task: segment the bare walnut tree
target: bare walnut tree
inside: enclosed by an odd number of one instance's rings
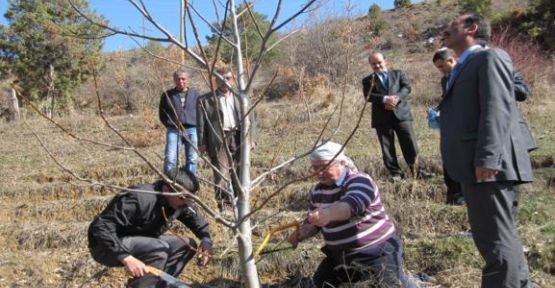
[[[216,72],[223,42],[228,50],[230,46],[233,52],[226,51],[236,80],[234,87],[229,87],[240,100],[240,136],[240,163],[232,163],[230,173],[218,170],[203,155],[200,159],[221,175],[230,175],[224,179],[228,187],[234,187],[233,215],[225,215],[216,211],[197,197],[187,192],[182,193],[195,201],[206,213],[220,224],[230,229],[237,241],[243,283],[246,287],[255,288],[261,286],[258,274],[253,247],[251,218],[291,184],[305,180],[312,175],[298,177],[282,184],[264,198],[259,198],[251,207],[250,192],[275,173],[306,156],[315,148],[337,135],[341,123],[345,91],[342,94],[341,102],[328,117],[311,147],[296,155],[288,157],[285,161],[266,168],[255,179],[251,181],[250,162],[251,141],[249,116],[261,101],[262,96],[251,103],[251,94],[255,77],[265,58],[277,45],[296,31],[277,33],[302,14],[315,9],[316,0],[308,0],[300,5],[297,11],[289,15],[281,16],[282,6],[288,1],[278,0],[273,14],[268,23],[261,25],[257,22],[260,18],[254,16],[254,6],[247,2],[237,4],[235,0],[221,1],[213,1],[213,9],[218,18],[217,25],[210,23],[205,16],[188,1],[184,1],[183,13],[191,28],[183,37],[175,37],[151,15],[147,6],[142,0],[128,0],[130,9],[136,9],[157,32],[156,36],[118,28],[96,20],[82,11],[70,0],[70,4],[80,16],[103,30],[104,36],[113,34],[126,35],[134,39],[144,39],[153,42],[169,43],[185,52],[204,72],[206,82],[215,98],[215,88],[211,76],[224,81],[224,78]],[[104,115],[96,72],[93,68],[98,107],[98,111],[106,126],[122,140],[123,144],[117,145],[84,138],[75,134],[37,109],[34,109],[75,140],[83,143],[103,146],[107,148],[133,152],[163,179],[170,180],[150,160],[137,149],[132,144]],[[244,53],[240,23],[245,16],[255,28],[259,45],[256,51],[250,51],[247,57]],[[103,186],[125,190],[124,188],[80,177],[77,173],[65,167],[38,139],[42,146],[62,169],[77,179],[96,186]],[[198,30],[199,25],[207,25],[217,37],[211,40],[215,45],[208,54],[201,42]],[[347,144],[356,132],[363,117],[367,103],[365,100],[354,126],[343,143]],[[344,64],[343,75],[349,75],[350,64],[348,60]],[[144,47],[149,55],[158,59],[164,59]],[[226,149],[227,159],[233,160],[230,150]],[[222,125],[217,128],[220,135],[224,135]],[[351,38],[347,37],[345,43],[349,44]],[[349,45],[344,49],[351,51]],[[249,68],[244,67],[248,62]],[[218,119],[221,124],[223,119]],[[204,181],[212,185],[216,184]],[[338,123],[334,124],[336,118]]]

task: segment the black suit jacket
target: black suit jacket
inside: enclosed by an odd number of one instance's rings
[[[200,239],[211,238],[206,220],[193,210],[186,207],[176,211],[169,205],[165,196],[152,193],[131,192],[117,194],[103,211],[91,223],[88,230],[88,235],[89,247],[92,248],[98,245],[111,254],[119,260],[131,255],[129,249],[122,244],[121,239],[127,236],[140,236],[157,238],[168,230],[172,221],[176,219],[180,221],[186,226]],[[161,191],[162,181],[159,181],[152,184],[148,184],[129,187],[133,189],[152,192]]]
[[[363,94],[366,100],[372,103],[372,114],[371,116],[373,128],[390,126],[395,121],[411,121],[413,120],[408,101],[409,96],[411,89],[408,79],[402,71],[398,70],[388,70],[388,87],[384,87],[376,73],[373,73],[366,77],[362,80]],[[392,111],[386,110],[383,102],[384,96],[388,95],[397,95],[400,100],[396,108]]]
[[[441,79],[441,85],[442,93],[441,97],[443,98],[447,89],[447,84],[450,76],[449,75],[451,74],[446,74],[448,75],[444,75]]]

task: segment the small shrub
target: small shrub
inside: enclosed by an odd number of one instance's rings
[[[369,8],[368,15],[369,29],[372,34],[376,36],[377,36],[381,35],[383,31],[387,24],[385,20],[383,19],[380,6],[375,3]]]
[[[540,41],[545,47],[553,52],[555,51],[555,1],[551,0],[537,0],[531,1],[530,8],[531,12],[528,14],[523,26],[527,33]]]
[[[530,266],[535,269],[540,269],[548,273],[555,274],[555,242],[552,240],[555,236],[555,224],[550,223],[541,228],[541,234],[543,237],[543,239],[537,239],[531,244],[530,251],[528,257]]]
[[[370,7],[368,12],[368,16],[371,18],[373,18],[379,15],[381,11],[381,9],[379,5],[375,3],[373,3]]]
[[[473,266],[479,267],[480,259],[471,237],[461,236],[439,239],[429,239],[417,242],[416,246],[406,248],[407,262],[412,262],[412,266],[418,267],[423,272],[433,275],[445,270],[454,268],[461,263],[469,264],[473,263]]]
[[[490,0],[459,0],[459,4],[460,4],[464,12],[474,13],[485,16],[489,16],[491,15],[491,11],[492,1]]]
[[[411,1],[409,0],[394,0],[394,7],[396,8],[400,8],[407,7],[411,5]]]
[[[157,132],[162,130],[149,130],[143,129],[134,131],[128,135],[127,134],[127,139],[133,147],[139,148],[148,147],[159,144],[161,140],[163,135],[159,132]]]
[[[501,48],[509,53],[512,59],[514,66],[524,75],[526,80],[532,84],[538,80],[545,78],[548,74],[552,62],[545,54],[540,46],[532,39],[520,34],[514,29],[506,25],[502,25],[493,30],[491,41],[492,46]]]
[[[281,81],[275,82],[268,86],[264,92],[264,96],[267,100],[271,101],[275,101],[284,99],[291,98],[292,94],[298,91],[298,85],[295,80],[289,79],[285,79]]]

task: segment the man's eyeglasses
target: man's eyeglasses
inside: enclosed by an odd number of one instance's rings
[[[311,165],[310,170],[313,173],[318,173],[327,170],[336,165],[337,165],[338,162],[334,161],[335,162],[322,164],[316,165]]]

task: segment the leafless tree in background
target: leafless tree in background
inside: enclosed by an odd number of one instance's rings
[[[250,130],[248,116],[262,99],[257,99],[251,106],[249,96],[252,90],[254,79],[261,66],[264,56],[280,42],[296,31],[292,31],[278,36],[282,37],[275,43],[269,45],[269,39],[293,20],[314,8],[316,0],[308,0],[302,4],[296,12],[285,17],[283,21],[279,21],[282,7],[288,1],[278,0],[275,11],[271,19],[269,28],[265,31],[261,30],[257,23],[253,21],[261,40],[256,59],[246,72],[245,65],[250,59],[244,59],[241,48],[243,44],[238,23],[239,17],[250,17],[255,20],[252,14],[253,5],[245,2],[242,11],[237,10],[238,5],[235,0],[219,1],[213,1],[213,9],[218,18],[218,23],[230,23],[231,27],[223,27],[219,29],[206,20],[207,18],[201,13],[189,2],[185,1],[185,14],[191,28],[190,34],[186,34],[183,42],[174,36],[154,19],[143,1],[128,0],[130,6],[140,12],[143,16],[162,36],[154,36],[113,27],[103,23],[94,23],[103,28],[109,34],[127,35],[129,37],[169,43],[179,48],[190,56],[202,68],[210,75],[222,79],[222,75],[216,73],[218,54],[221,43],[225,42],[233,47],[234,53],[233,69],[237,79],[236,87],[231,87],[234,93],[240,97],[241,101],[240,113],[242,121],[241,129],[240,162],[236,169],[232,169],[229,179],[224,179],[230,183],[239,183],[238,191],[234,191],[237,200],[233,219],[227,219],[212,210],[205,203],[198,203],[204,209],[220,223],[232,229],[237,239],[240,262],[244,284],[250,288],[260,287],[259,279],[253,251],[251,217],[256,212],[263,208],[270,200],[291,184],[299,181],[306,180],[307,176],[292,180],[281,186],[264,199],[255,207],[251,207],[249,199],[251,190],[257,186],[274,173],[309,154],[319,143],[327,141],[337,133],[340,122],[335,129],[330,128],[333,113],[329,117],[312,147],[307,151],[291,157],[276,166],[269,168],[251,182],[250,167]],[[215,55],[209,58],[200,40],[198,29],[200,24],[209,26],[219,37]],[[164,179],[166,177],[139,152],[130,145],[106,119],[106,124],[128,144],[118,148],[133,151]],[[346,140],[345,145],[351,138],[358,128],[367,102],[361,110],[357,123]],[[207,82],[214,96],[215,88],[209,76]],[[90,17],[79,11],[82,17],[94,22]],[[99,145],[105,144],[83,139],[77,139]],[[231,29],[232,35],[224,34],[224,29]],[[343,100],[340,107],[335,109],[341,115]],[[98,95],[99,110],[103,109]],[[230,152],[226,150],[228,159],[232,159]],[[210,165],[210,161],[201,156],[204,161]],[[198,202],[200,199],[186,193]],[[74,4],[70,2],[74,9],[78,10]],[[222,20],[218,15],[223,15]],[[220,135],[225,134],[221,130]]]

